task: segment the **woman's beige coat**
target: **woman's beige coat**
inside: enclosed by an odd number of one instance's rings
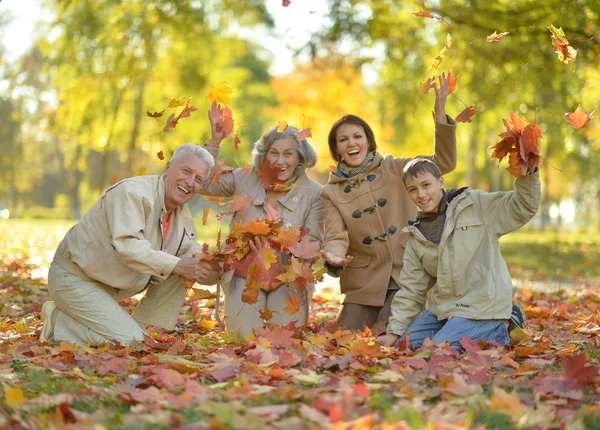
[[[502,257],[498,238],[521,227],[531,220],[538,210],[541,198],[539,173],[518,177],[515,181],[515,190],[506,192],[490,192],[468,189],[450,202],[447,209],[445,226],[439,246],[429,242],[415,226],[408,226],[405,230],[410,235],[405,254],[405,263],[400,276],[400,288],[392,303],[392,315],[387,329],[388,333],[402,335],[414,317],[424,309],[428,287],[437,280],[432,290],[433,300],[428,309],[441,320],[451,317],[459,317],[478,320],[510,318],[512,303],[512,280],[506,264]]]
[[[407,235],[401,231],[417,214],[417,208],[411,200],[403,183],[403,167],[413,158],[398,158],[377,154],[373,162],[367,170],[352,178],[341,178],[330,174],[328,183],[322,189],[321,196],[323,204],[324,230],[322,250],[342,258],[348,255],[355,257],[345,268],[340,281],[342,293],[346,295],[344,303],[351,303],[373,306],[383,306],[390,278],[399,283]],[[436,163],[443,174],[452,171],[456,166],[456,123],[448,116],[449,125],[436,122],[434,155],[425,157]]]

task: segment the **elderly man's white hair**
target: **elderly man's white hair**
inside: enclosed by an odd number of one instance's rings
[[[172,156],[170,161],[173,161],[183,157],[189,154],[192,154],[196,156],[206,164],[209,168],[208,177],[210,177],[212,173],[215,164],[214,159],[210,153],[199,145],[192,143],[184,143],[177,147]]]

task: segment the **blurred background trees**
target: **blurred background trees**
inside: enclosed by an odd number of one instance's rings
[[[113,179],[132,176],[140,166],[159,174],[166,163],[155,156],[161,149],[167,159],[178,144],[187,141],[200,143],[209,137],[207,90],[224,79],[234,89],[231,106],[242,143],[236,153],[230,141],[223,144],[223,155],[231,166],[249,162],[252,143],[269,127],[282,119],[299,127],[311,127],[320,161],[312,176],[325,183],[332,160],[328,155],[327,136],[331,124],[344,113],[357,113],[373,125],[381,152],[400,156],[431,152],[433,133],[432,109],[433,93],[420,100],[419,84],[450,33],[452,40],[451,50],[436,72],[451,70],[459,77],[455,96],[449,98],[447,112],[454,117],[471,103],[477,111],[471,123],[458,125],[459,166],[448,178],[450,186],[469,185],[492,190],[509,188],[513,178],[490,157],[490,148],[504,129],[502,121],[512,110],[541,127],[544,136],[541,143],[544,203],[539,222],[574,221],[586,228],[600,228],[600,127],[594,119],[586,129],[574,130],[562,117],[581,104],[587,114],[600,106],[600,3],[596,1],[521,0],[455,1],[329,0],[323,24],[306,43],[290,74],[271,76],[273,58],[284,53],[273,52],[247,33],[276,30],[278,14],[312,8],[310,0],[295,0],[286,8],[263,0],[147,1],[135,0],[105,2],[48,0],[43,3],[50,17],[34,47],[15,62],[0,62],[0,143],[2,150],[0,177],[0,201],[18,213],[78,217]],[[146,111],[161,111],[172,98],[191,97],[191,104],[200,109],[169,132],[159,134],[161,121],[146,116]],[[559,62],[547,26],[562,27],[578,54],[575,65]],[[489,43],[485,37],[495,32],[511,32],[499,42]],[[420,9],[442,17],[443,21],[414,16]]]

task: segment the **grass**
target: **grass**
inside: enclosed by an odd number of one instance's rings
[[[514,278],[526,281],[552,281],[564,283],[585,283],[593,285],[600,285],[600,266],[599,262],[600,248],[600,233],[572,233],[549,230],[543,232],[532,229],[522,229],[501,238],[502,252]],[[68,230],[77,221],[69,220],[40,220],[10,219],[0,221],[0,256],[7,259],[24,258],[34,264],[47,267],[58,244]],[[224,237],[229,227],[223,223],[202,226],[201,217],[196,219],[199,235],[198,241],[213,244],[220,228]]]

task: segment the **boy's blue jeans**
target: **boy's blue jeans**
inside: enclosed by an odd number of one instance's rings
[[[468,338],[474,341],[484,340],[489,341],[493,340],[502,346],[510,344],[510,339],[505,322],[507,320],[475,320],[459,317],[453,317],[449,319],[439,320],[430,310],[426,310],[409,326],[398,342],[410,333],[409,347],[420,348],[426,338],[432,338],[435,344],[437,344],[448,341],[453,349],[462,350],[459,340],[462,338]]]

